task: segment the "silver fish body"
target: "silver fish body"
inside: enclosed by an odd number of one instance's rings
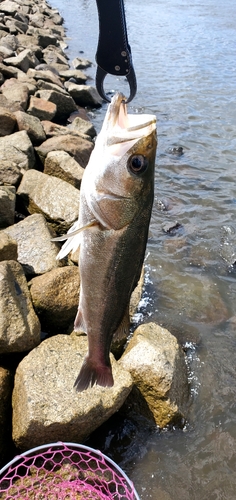
[[[137,284],[140,276],[145,253],[154,194],[154,173],[156,146],[156,119],[154,115],[128,115],[122,94],[116,94],[109,106],[102,129],[98,137],[89,162],[85,170],[80,191],[80,212],[77,227],[85,229],[74,236],[68,246],[68,251],[80,243],[80,251],[79,264],[81,283],[78,312],[75,321],[75,330],[84,330],[88,337],[88,352],[75,383],[76,390],[81,391],[95,384],[107,387],[114,385],[109,356],[110,348],[113,335],[122,324],[132,292]]]

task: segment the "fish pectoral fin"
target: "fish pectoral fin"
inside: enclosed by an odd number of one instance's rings
[[[117,343],[117,342],[121,342],[125,340],[128,336],[130,331],[130,322],[129,305],[128,305],[125,312],[124,316],[119,326],[113,335],[113,341]]]
[[[59,236],[59,237],[52,238],[51,241],[64,241],[74,237],[75,236],[81,232],[93,226],[99,225],[98,221],[94,220],[96,219],[93,220],[84,226],[75,230],[70,231],[70,229],[67,234]],[[72,229],[74,226],[73,224]],[[78,223],[77,221],[76,225]]]
[[[59,260],[63,258],[67,255],[72,251],[74,252],[79,248],[80,244],[80,233],[84,230],[91,228],[91,227],[99,225],[99,223],[94,219],[84,226],[78,228],[79,221],[76,221],[76,222],[71,228],[66,235],[60,236],[52,239],[51,241],[62,241],[66,240],[56,258]]]
[[[112,366],[94,362],[96,361],[90,359],[88,355],[85,358],[82,366],[78,376],[75,381],[74,386],[77,392],[81,392],[85,390],[89,387],[93,387],[94,383],[103,387],[112,387],[114,384],[111,367]]]

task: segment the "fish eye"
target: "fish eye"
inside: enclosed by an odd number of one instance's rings
[[[145,172],[148,166],[148,162],[146,157],[142,155],[134,155],[130,157],[128,163],[128,169],[131,173],[136,174],[141,174]]]

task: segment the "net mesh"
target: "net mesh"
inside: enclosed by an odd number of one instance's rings
[[[139,500],[133,485],[123,471],[111,460],[100,452],[82,445],[66,443],[57,443],[36,448],[17,457],[0,471],[0,499],[5,500],[87,500]]]

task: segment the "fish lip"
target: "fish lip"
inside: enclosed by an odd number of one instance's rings
[[[97,191],[97,199],[100,200],[103,198],[107,198],[113,200],[125,200],[130,198],[130,196],[124,196],[116,194],[113,193],[108,191],[106,192],[101,191]]]

